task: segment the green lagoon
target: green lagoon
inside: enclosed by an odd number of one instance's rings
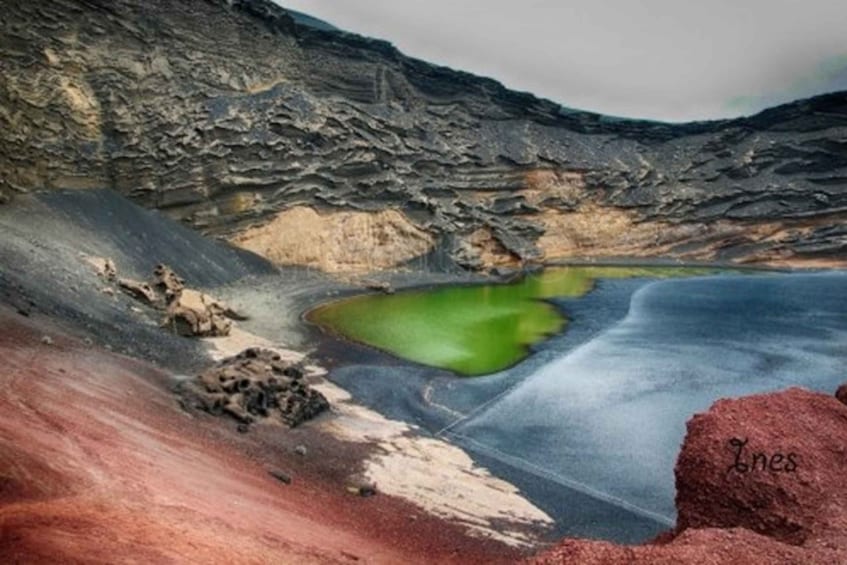
[[[431,289],[405,291],[392,295],[363,295],[323,305],[311,311],[306,318],[323,328],[348,339],[366,344],[408,360],[435,367],[448,369],[462,376],[476,376],[493,373],[511,366],[527,356],[531,345],[562,330],[568,322],[557,308],[545,300],[554,297],[579,297],[588,293],[599,279],[639,277],[660,278],[702,275],[717,272],[711,269],[679,267],[611,267],[574,266],[548,269],[525,277],[514,283],[438,287]]]

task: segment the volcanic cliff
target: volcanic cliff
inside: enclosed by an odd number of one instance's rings
[[[12,0],[5,2],[0,35],[0,203],[26,191],[62,188],[111,188],[148,207],[154,207],[209,234],[224,236],[279,263],[310,264],[332,271],[391,267],[417,256],[447,257],[462,266],[474,268],[576,257],[654,256],[779,264],[844,264],[847,240],[847,93],[829,94],[771,109],[749,118],[677,125],[613,118],[570,109],[504,88],[497,82],[406,57],[389,44],[340,31],[298,24],[285,10],[265,0],[197,0],[186,2],[127,0]],[[324,251],[336,248],[361,260],[348,265],[326,258]],[[313,234],[307,246],[279,236],[308,230]]]

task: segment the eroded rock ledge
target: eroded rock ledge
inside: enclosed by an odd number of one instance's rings
[[[834,397],[795,388],[785,391],[716,402],[706,413],[695,415],[688,423],[687,433],[676,468],[678,522],[676,530],[642,546],[621,546],[606,542],[570,539],[533,559],[533,563],[617,564],[622,563],[835,563],[847,562],[847,483],[843,480],[847,462],[847,406]]]

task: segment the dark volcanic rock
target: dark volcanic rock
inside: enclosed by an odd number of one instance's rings
[[[271,351],[252,348],[246,350],[234,357],[224,360],[217,366],[201,374],[195,379],[181,383],[179,387],[183,406],[202,410],[214,414],[227,414],[243,424],[249,425],[258,419],[275,418],[291,427],[295,427],[328,409],[329,404],[325,397],[305,382],[302,370],[296,365],[282,361],[279,355]]]
[[[0,30],[0,113],[0,191],[7,193],[39,189],[109,187],[212,234],[230,234],[294,204],[367,210],[398,207],[434,235],[453,234],[464,237],[479,229],[489,230],[509,252],[524,260],[566,255],[633,253],[615,244],[628,238],[629,226],[559,249],[556,244],[583,225],[556,232],[556,215],[592,208],[624,210],[629,223],[671,233],[678,242],[654,249],[652,231],[634,244],[639,253],[740,260],[844,259],[847,235],[839,229],[847,214],[847,94],[835,93],[775,108],[749,118],[677,125],[619,119],[567,109],[527,94],[509,91],[494,81],[409,59],[388,44],[342,32],[299,25],[281,8],[265,0],[167,2],[52,0],[13,0],[5,4]],[[537,242],[546,231],[553,241]]]

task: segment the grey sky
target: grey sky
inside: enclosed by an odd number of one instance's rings
[[[346,30],[391,41],[407,55],[497,79],[512,89],[528,91],[570,107],[617,115],[673,121],[726,117],[752,113],[765,107],[822,92],[847,89],[847,0],[511,0],[279,0],[280,4],[326,20]]]

